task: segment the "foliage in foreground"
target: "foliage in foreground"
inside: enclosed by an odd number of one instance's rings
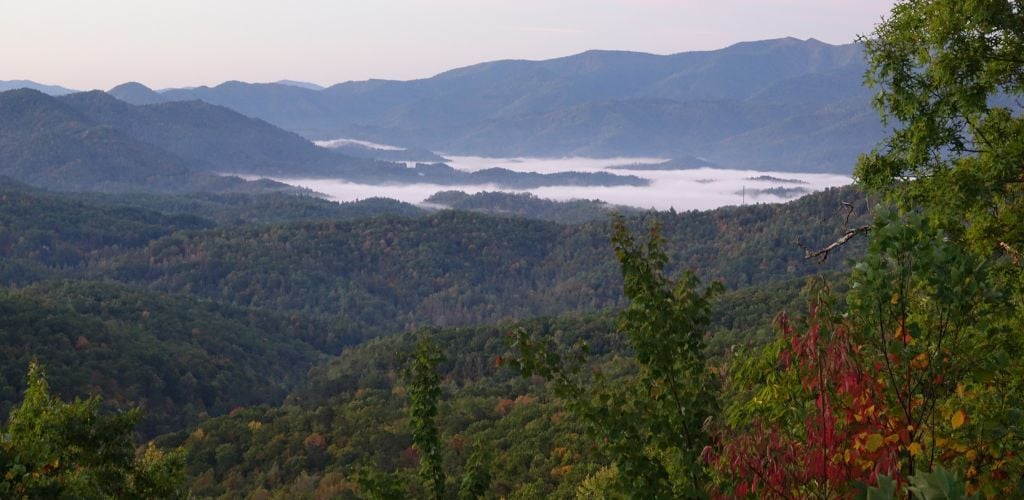
[[[650,498],[691,497],[703,490],[705,479],[698,455],[707,441],[703,424],[716,411],[710,378],[707,372],[703,337],[710,319],[710,298],[720,290],[720,286],[713,286],[702,292],[696,290],[697,278],[689,272],[674,282],[662,273],[668,259],[661,247],[663,241],[653,227],[649,239],[642,244],[635,241],[622,219],[616,221],[613,239],[622,270],[629,307],[620,314],[618,330],[623,333],[636,361],[635,373],[610,380],[602,373],[585,374],[582,363],[564,359],[544,340],[531,338],[528,332],[520,330],[515,336],[514,345],[520,353],[515,362],[525,376],[539,375],[551,381],[554,392],[565,401],[568,409],[583,422],[588,436],[598,444],[598,450],[613,460],[618,471],[610,487],[621,494],[629,491],[642,492]]]
[[[50,394],[42,366],[33,362],[29,367],[28,386],[21,404],[11,412],[9,421],[0,431],[0,496],[14,498],[173,498],[185,496],[181,454],[176,452],[164,453],[151,444],[143,451],[137,451],[133,443],[132,430],[141,416],[138,410],[108,416],[100,414],[99,397],[67,403]]]
[[[977,494],[987,497],[1024,495],[1024,434],[1021,427],[1024,313],[1022,258],[1024,207],[1024,114],[1022,110],[1024,51],[1024,5],[1009,1],[905,0],[865,43],[871,64],[870,81],[881,88],[876,101],[882,113],[900,124],[881,150],[863,158],[856,172],[862,185],[878,193],[895,211],[879,206],[873,224],[850,232],[849,236],[870,232],[871,246],[850,277],[849,306],[833,310],[827,298],[813,299],[807,319],[779,318],[779,339],[765,347],[741,353],[717,366],[696,362],[722,375],[724,412],[716,415],[709,400],[710,425],[676,426],[674,438],[702,431],[712,436],[702,454],[710,469],[709,494],[722,497],[823,498],[914,496],[920,498],[959,498]],[[569,378],[577,373],[542,343],[523,336],[519,344],[524,373],[544,375],[574,415],[598,430],[594,438],[602,445],[631,437],[626,426],[594,425],[593,406],[608,423],[623,400],[633,408],[661,400],[664,392],[641,386],[612,400],[596,397]],[[630,467],[636,456],[628,449],[608,448],[616,477],[587,480],[588,492],[598,483],[613,489],[623,483],[644,487],[618,491],[651,497],[700,496],[705,490],[667,491],[645,483],[646,473]],[[628,298],[646,314],[638,317],[639,331],[656,331],[665,307],[651,308],[646,297],[629,294],[630,275],[639,269],[622,258]],[[660,271],[666,261],[656,238],[649,239],[646,263]],[[678,335],[653,336],[655,351],[671,352]],[[647,348],[630,335],[634,358],[643,371]],[[686,321],[674,320],[683,333],[703,315],[691,312]],[[662,451],[658,442],[642,447],[647,453]],[[705,385],[698,376],[691,384],[698,389]]]

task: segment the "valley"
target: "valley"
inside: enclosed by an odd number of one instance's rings
[[[60,0],[6,4],[1,24],[0,109],[0,498],[343,500],[724,499],[921,500],[1024,498],[1024,63],[1024,8],[1020,1],[868,0],[853,2],[460,2],[209,2],[85,4]]]

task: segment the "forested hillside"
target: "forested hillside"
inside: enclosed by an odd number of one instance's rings
[[[61,101],[93,120],[108,125],[141,142],[151,144],[187,160],[193,168],[205,171],[283,176],[336,175],[353,166],[365,168],[372,167],[373,163],[335,154],[327,149],[317,147],[307,140],[257,119],[246,117],[226,108],[199,101],[190,101],[138,106],[129,104],[101,91],[93,91],[62,96]]]
[[[51,386],[61,396],[102,395],[106,410],[141,406],[145,415],[137,432],[146,437],[180,430],[242,407],[278,404],[296,386],[313,387],[323,383],[304,378],[307,370],[348,347],[372,338],[402,333],[417,325],[473,325],[544,315],[564,315],[571,323],[576,313],[595,313],[622,303],[617,267],[609,246],[606,207],[592,207],[591,222],[566,225],[524,217],[494,216],[457,211],[431,212],[385,199],[341,204],[310,197],[283,194],[121,195],[46,192],[8,181],[0,189],[0,277],[8,288],[0,294],[4,364],[0,402],[4,413],[18,400],[29,359],[48,366]],[[749,284],[761,284],[770,305],[789,303],[795,296],[772,280],[844,267],[841,257],[824,266],[806,264],[801,247],[780,241],[824,242],[841,230],[840,200],[864,204],[855,190],[831,190],[785,206],[766,205],[730,208],[712,212],[633,214],[637,228],[655,219],[662,223],[681,264],[699,266],[728,280],[741,296],[750,296]],[[765,329],[737,325],[743,300],[731,300],[737,316],[723,317],[718,324],[724,344],[745,338],[765,338]],[[581,213],[580,206],[530,198],[523,201],[546,208],[547,213],[525,212],[528,217]],[[465,331],[487,342],[503,342],[491,327]],[[754,248],[770,245],[778,249],[777,260]],[[757,261],[731,257],[746,252],[761,256]]]
[[[249,183],[235,177],[222,177],[194,170],[185,159],[148,144],[134,139],[111,127],[95,122],[59,100],[34,90],[20,89],[0,93],[0,156],[4,160],[0,166],[0,174],[34,186],[66,191],[146,191],[167,193],[209,191],[255,192],[273,190],[294,190],[288,186],[271,182]]]
[[[869,36],[848,47],[786,39],[670,56],[595,51],[552,61],[505,61],[472,66],[414,82],[361,81],[325,88],[293,82],[153,92],[137,84],[114,89],[124,98],[150,102],[138,107],[97,92],[55,98],[30,89],[0,92],[0,245],[0,498],[501,499],[569,498],[975,499],[1024,498],[1024,104],[1024,7],[1012,1],[900,0]],[[685,167],[698,144],[736,162],[752,149],[823,167],[859,151],[854,185],[815,192],[781,205],[756,204],[690,212],[621,210],[596,200],[558,202],[524,194],[439,192],[421,207],[383,198],[340,204],[270,182],[252,183],[208,173],[239,161],[273,172],[292,158],[344,158],[258,120],[202,102],[171,102],[177,97],[201,97],[306,126],[305,134],[343,131],[484,149],[539,146],[571,151],[673,142],[680,157],[640,169]],[[351,158],[352,176],[379,181],[409,176],[508,184],[646,182],[635,177],[455,170],[443,164],[404,165]],[[869,92],[892,133],[870,152],[850,146],[874,134],[863,100]],[[776,193],[800,194],[812,184],[765,172],[747,181],[772,181]],[[864,56],[869,89],[848,85]],[[206,124],[231,132],[233,139],[203,137]]]
[[[608,226],[605,221],[573,226],[517,218],[493,217],[450,211],[419,218],[388,217],[339,222],[302,223],[269,227],[241,226],[182,232],[152,241],[147,245],[98,262],[85,271],[87,276],[106,277],[169,292],[183,292],[244,306],[342,315],[351,329],[382,334],[416,324],[458,325],[575,311],[594,311],[621,303],[621,287],[614,257],[608,245]],[[638,226],[659,219],[671,243],[674,266],[697,269],[703,277],[721,280],[732,288],[843,266],[841,255],[823,264],[807,263],[797,241],[810,245],[832,240],[843,231],[840,201],[858,199],[853,190],[833,190],[786,205],[765,205],[676,214],[652,214],[635,219]],[[859,200],[860,211],[857,220],[864,216],[864,202]]]
[[[630,207],[613,205],[597,200],[573,200],[566,202],[559,202],[543,199],[529,193],[483,192],[470,195],[460,191],[442,191],[434,194],[424,200],[425,204],[446,208],[497,215],[516,216],[562,223],[574,224],[586,222],[606,220],[610,213],[638,214],[640,210]]]
[[[359,498],[360,489],[352,479],[369,468],[399,473],[398,483],[414,497],[426,495],[411,472],[417,456],[406,421],[407,388],[401,374],[416,341],[412,334],[369,341],[313,368],[281,407],[252,407],[221,418],[209,420],[190,433],[180,432],[160,438],[163,445],[185,447],[187,472],[194,480],[192,492],[203,497],[237,493],[294,496],[338,495],[342,498]],[[620,355],[626,346],[616,332],[613,314],[603,313],[434,331],[429,334],[441,347],[446,361],[439,366],[443,379],[439,423],[445,454],[444,462],[453,477],[463,476],[473,451],[486,450],[490,457],[490,494],[517,498],[572,497],[578,484],[608,463],[596,457],[594,448],[581,441],[581,429],[568,416],[543,382],[522,378],[517,370],[501,364],[500,357],[510,355],[509,333],[520,328],[553,338],[562,346],[585,340],[598,365],[614,373],[631,371],[634,367]],[[723,295],[716,303],[717,314],[709,341],[721,356],[733,345],[765,342],[773,328],[765,320],[780,311],[798,312],[806,306],[802,278],[747,288]]]
[[[133,194],[120,194],[115,196],[93,193],[76,193],[67,198],[86,202],[94,205],[155,211],[174,216],[203,218],[220,225],[265,224],[320,221],[340,221],[389,215],[405,217],[415,217],[427,215],[428,211],[411,204],[385,198],[372,198],[351,202],[335,202],[311,195],[299,195],[283,193],[249,194],[208,194],[200,193],[185,195]]]
[[[157,193],[234,192],[258,193],[303,190],[265,179],[248,182],[232,175],[241,174],[287,178],[327,178],[367,184],[492,185],[512,189],[529,189],[544,186],[647,186],[649,179],[606,172],[520,172],[496,167],[467,173],[442,163],[418,163],[409,168],[403,163],[353,157],[316,145],[295,134],[226,108],[197,101],[175,102],[138,106],[123,102],[99,91],[72,94],[56,98],[28,88],[0,93],[0,175],[37,187],[65,191]]]
[[[21,392],[26,367],[32,358],[48,366],[51,386],[63,396],[103,395],[109,410],[141,406],[146,414],[138,430],[147,437],[180,429],[210,415],[224,414],[236,407],[279,401],[323,353],[339,351],[342,345],[355,343],[357,339],[339,337],[331,325],[296,316],[251,310],[200,301],[190,297],[159,294],[108,283],[72,282],[53,282],[18,290],[0,291],[0,336],[3,340],[0,356],[4,368],[0,382],[0,411],[6,414]]]

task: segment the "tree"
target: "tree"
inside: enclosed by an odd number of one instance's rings
[[[943,461],[944,450],[954,442],[953,434],[962,424],[948,424],[953,414],[964,411],[956,390],[968,384],[991,384],[997,374],[1013,364],[1006,351],[1006,340],[1013,337],[1004,327],[1004,316],[1010,312],[1004,290],[991,284],[989,264],[950,241],[924,218],[911,214],[899,219],[880,217],[873,232],[870,251],[854,272],[849,300],[858,341],[864,343],[866,355],[882,363],[879,370],[886,385],[887,402],[895,411],[893,417],[908,433],[902,471],[908,478],[920,470],[929,471]]]
[[[152,445],[139,455],[132,443],[131,432],[141,416],[138,410],[106,416],[100,414],[100,401],[98,397],[66,403],[50,394],[43,367],[34,362],[29,366],[28,385],[22,403],[11,412],[7,425],[0,433],[0,496],[20,498],[174,498],[184,496],[182,458],[179,453],[163,454]]]
[[[420,477],[437,500],[445,499],[446,479],[443,467],[443,452],[440,441],[440,435],[435,421],[438,411],[438,401],[441,393],[440,384],[441,378],[437,370],[438,365],[445,359],[439,347],[429,336],[429,331],[420,334],[414,353],[406,365],[405,374],[410,399],[408,410],[414,443],[420,454]]]
[[[867,363],[862,347],[855,342],[849,324],[835,312],[825,295],[814,298],[807,318],[797,320],[781,313],[777,321],[780,337],[761,350],[748,350],[732,359],[725,389],[728,399],[720,426],[715,434],[716,443],[705,450],[704,457],[713,469],[714,495],[723,498],[745,498],[750,495],[766,498],[844,498],[857,491],[858,484],[876,484],[878,476],[898,474],[897,457],[906,434],[892,418],[884,396],[885,384],[875,376],[881,363]]]
[[[458,492],[458,498],[461,500],[475,500],[479,498],[484,498],[490,486],[491,480],[491,466],[492,458],[491,451],[481,443],[474,447],[474,450],[468,459]]]
[[[869,61],[868,83],[877,88],[876,107],[896,129],[879,150],[860,159],[855,175],[862,186],[888,194],[889,199],[905,209],[923,208],[957,238],[964,238],[974,250],[987,255],[997,251],[1019,261],[1024,234],[1024,121],[1021,111],[1024,106],[1024,4],[1018,0],[903,0],[894,7],[890,16],[877,26],[873,34],[862,39]]]
[[[936,463],[948,463],[964,471],[972,492],[1024,494],[1024,466],[1019,458],[1024,452],[1024,430],[1020,423],[1020,409],[1024,403],[1021,329],[1024,325],[1024,269],[1020,254],[1024,238],[1024,4],[1019,0],[907,0],[899,2],[870,36],[863,38],[870,65],[867,81],[879,90],[874,103],[895,129],[881,148],[860,160],[855,174],[861,185],[883,195],[899,212],[873,230],[874,247],[853,285],[861,288],[857,315],[865,326],[873,324],[875,332],[862,331],[888,363],[897,365],[888,375],[895,394],[893,400],[929,449],[918,461],[907,459],[907,471],[931,470]]]
[[[657,226],[652,226],[645,242],[637,242],[620,216],[614,221],[613,244],[622,269],[624,292],[630,303],[619,315],[618,330],[625,338],[633,357],[624,369],[626,373],[610,383],[600,371],[590,375],[582,370],[583,357],[589,349],[582,344],[572,353],[562,354],[546,339],[538,339],[521,329],[513,333],[513,344],[520,354],[513,362],[525,376],[539,375],[547,379],[555,392],[578,418],[617,471],[612,479],[619,494],[641,495],[645,498],[699,497],[705,494],[705,472],[699,455],[708,441],[704,424],[716,410],[716,399],[704,352],[704,337],[710,317],[710,298],[722,289],[717,283],[700,292],[697,277],[686,271],[675,281],[663,275],[667,260]]]

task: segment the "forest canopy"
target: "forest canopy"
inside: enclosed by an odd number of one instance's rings
[[[877,109],[892,131],[885,141],[858,161],[855,187],[819,192],[784,205],[729,207],[707,212],[630,212],[607,219],[608,206],[592,200],[563,204],[522,195],[441,193],[433,200],[457,209],[433,212],[383,199],[342,205],[290,194],[102,195],[51,193],[0,180],[0,411],[0,496],[127,498],[987,498],[1024,496],[1024,111],[1024,4],[1015,0],[902,0],[862,42]]]

